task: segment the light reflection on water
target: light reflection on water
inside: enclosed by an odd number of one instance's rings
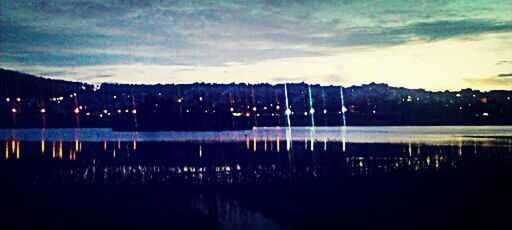
[[[295,129],[291,140],[279,129],[263,129],[229,133],[221,132],[215,137],[208,133],[192,132],[187,134],[159,133],[117,133],[107,130],[0,130],[0,151],[4,153],[0,160],[0,183],[4,183],[17,194],[44,194],[39,202],[43,204],[51,194],[57,193],[52,201],[65,206],[71,199],[61,199],[70,188],[76,193],[76,200],[97,195],[81,188],[95,188],[96,192],[106,190],[105,194],[121,185],[114,199],[106,198],[92,205],[71,203],[69,209],[76,213],[86,205],[86,213],[93,216],[104,208],[119,205],[112,213],[128,214],[123,203],[145,203],[151,217],[161,215],[167,218],[176,214],[165,216],[167,209],[151,202],[155,199],[158,204],[170,197],[166,192],[153,199],[153,192],[165,189],[179,193],[173,199],[183,200],[184,206],[177,205],[180,214],[187,207],[214,220],[223,229],[289,229],[315,229],[319,223],[341,223],[340,218],[357,226],[361,223],[356,220],[374,218],[379,222],[411,213],[420,218],[423,210],[428,210],[427,220],[431,213],[438,212],[443,205],[448,208],[444,215],[453,214],[450,210],[461,212],[461,217],[479,210],[478,206],[470,210],[449,199],[460,198],[465,205],[487,191],[497,200],[509,198],[508,190],[496,195],[503,187],[490,187],[480,180],[473,185],[474,178],[498,181],[500,185],[509,178],[512,165],[512,139],[507,137],[508,128],[490,127],[473,130],[458,127],[435,134],[442,128],[432,127],[425,130],[418,128],[404,128],[402,133],[390,128],[359,128],[337,133],[336,129],[317,130],[313,141],[308,129]],[[410,205],[396,215],[385,208],[400,206],[404,200]],[[124,189],[139,191],[135,199],[117,200],[119,196],[128,196]],[[382,216],[359,210],[375,208],[377,213],[390,213]],[[342,136],[327,136],[331,131]],[[49,210],[38,213],[49,213],[48,219],[53,219]],[[26,192],[25,188],[32,188],[34,192]],[[10,207],[20,207],[16,201]],[[227,133],[233,135],[233,141],[228,138]],[[45,188],[52,188],[45,194]],[[416,140],[424,136],[426,140]],[[184,137],[192,137],[185,141]]]
[[[2,159],[6,165],[14,161],[28,162],[35,175],[33,183],[63,183],[110,184],[127,183],[131,184],[185,182],[198,185],[207,184],[269,183],[279,181],[295,181],[310,180],[321,176],[328,177],[334,175],[343,176],[424,173],[442,170],[451,170],[474,164],[478,160],[490,160],[504,164],[511,164],[511,140],[501,140],[481,139],[470,141],[459,138],[452,140],[448,145],[415,143],[411,142],[394,144],[384,143],[379,144],[343,143],[328,141],[321,142],[293,141],[291,150],[280,150],[282,140],[270,141],[268,137],[261,140],[247,138],[245,142],[224,143],[178,142],[117,141],[85,142],[79,140],[69,141],[42,141],[38,142],[13,140],[5,141],[4,150],[6,155]],[[52,146],[50,150],[46,148],[47,143]],[[51,173],[43,173],[37,174],[38,170]]]
[[[158,132],[117,132],[110,129],[6,129],[0,130],[0,140],[43,141],[73,141],[77,140],[90,142],[113,141],[162,141],[185,142],[229,142],[254,141],[259,141],[265,139],[269,141],[286,140],[287,144],[291,141],[305,141],[316,142],[323,141],[353,143],[407,143],[412,142],[434,144],[450,144],[455,141],[477,141],[481,142],[498,138],[507,140],[512,138],[512,126],[431,126],[421,127],[417,126],[396,127],[291,127],[291,135],[283,127],[260,127],[252,130],[236,131],[222,131]],[[313,128],[315,135],[311,135]]]

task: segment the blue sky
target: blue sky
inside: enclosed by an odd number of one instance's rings
[[[127,1],[48,1],[20,1],[0,0],[0,63],[2,67],[60,79],[93,82],[159,83],[214,82],[293,82],[302,81],[326,85],[357,84],[372,82],[385,82],[393,85],[438,90],[470,87],[482,89],[512,89],[512,1],[258,1]]]

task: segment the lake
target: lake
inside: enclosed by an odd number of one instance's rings
[[[512,203],[510,183],[512,174],[512,126],[428,126],[422,127],[329,127],[258,128],[242,131],[200,132],[115,132],[109,129],[34,129],[0,130],[0,169],[1,199],[0,226],[9,224],[23,228],[47,227],[67,229],[104,227],[182,229],[324,229],[393,227],[406,229],[479,227],[493,228],[507,224]]]

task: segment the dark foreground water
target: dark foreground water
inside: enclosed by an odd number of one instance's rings
[[[486,136],[447,135],[442,141],[377,143],[343,142],[343,138],[329,138],[319,142],[317,138],[293,140],[247,136],[245,140],[228,141],[180,140],[153,141],[149,138],[128,140],[76,140],[49,138],[43,140],[3,137],[0,147],[0,229],[14,229],[50,227],[54,229],[93,229],[101,227],[151,229],[363,229],[370,227],[393,227],[406,229],[479,227],[484,229],[509,228],[512,211],[512,140],[506,136],[489,136],[486,132]],[[385,133],[376,133],[382,139]]]

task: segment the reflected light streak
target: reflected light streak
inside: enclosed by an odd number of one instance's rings
[[[44,156],[45,150],[45,140],[43,140],[45,139],[41,140],[41,152]]]
[[[59,154],[59,159],[62,159],[63,155],[63,143],[61,140],[59,143],[59,151],[58,149],[59,153],[58,156]]]
[[[277,137],[276,142],[276,146],[277,152],[280,152],[280,139],[281,138]]]
[[[265,137],[264,140],[264,151],[267,152],[267,145],[268,137]]]
[[[52,157],[55,158],[56,156],[56,144],[54,140],[52,143]]]
[[[14,155],[16,147],[16,142],[17,141],[13,140],[11,142],[11,149],[12,149],[11,151]]]
[[[5,143],[5,158],[8,159],[9,157],[9,143],[7,140]]]
[[[20,141],[17,141],[16,144],[16,159],[19,159],[20,157]]]

